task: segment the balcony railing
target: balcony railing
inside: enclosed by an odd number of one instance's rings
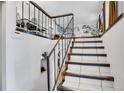
[[[19,2],[18,1],[17,6],[16,11],[17,9],[16,16],[16,30],[19,31],[27,33],[34,35],[43,37],[51,39],[55,39],[60,37],[62,34],[64,30],[67,26],[69,22],[73,17],[73,14],[71,13],[60,15],[55,16],[51,16],[39,6],[39,5],[32,1],[27,2],[25,1],[21,1],[23,2]]]

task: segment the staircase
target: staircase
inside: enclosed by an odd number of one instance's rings
[[[110,65],[106,60],[107,55],[105,52],[103,44],[99,37],[86,37],[84,38],[77,38],[73,39],[72,44],[70,48],[70,52],[68,54],[68,60],[64,63],[66,64],[65,66],[66,68],[62,73],[63,78],[60,84],[58,85],[57,90],[60,91],[69,91],[78,90],[87,91],[85,90],[92,91],[106,91],[110,90],[110,91],[114,90],[113,83],[114,85],[114,79],[110,72]]]

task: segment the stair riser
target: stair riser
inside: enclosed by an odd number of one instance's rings
[[[75,37],[75,39],[88,39],[91,38],[89,39],[94,38],[100,38],[100,36],[83,36],[81,37]]]
[[[110,72],[110,68],[108,67],[103,67],[93,66],[79,65],[75,65],[69,64],[68,67],[67,72],[69,72],[73,73],[73,72],[77,74],[91,74],[92,73],[93,74],[97,73],[96,74],[102,73],[100,74],[108,74],[109,76]],[[88,72],[92,72],[90,73]]]
[[[75,41],[97,41],[102,39],[99,38],[82,38],[84,39],[80,38],[79,39],[75,39]]]
[[[104,49],[70,49],[72,50],[71,53],[78,53],[91,54],[104,54],[105,53]]]
[[[71,55],[70,57],[70,61],[74,61],[78,62],[76,61],[83,62],[88,62],[86,61],[91,62],[101,62],[99,63],[104,62],[106,62],[107,58],[106,60],[106,57],[92,56],[75,56]]]

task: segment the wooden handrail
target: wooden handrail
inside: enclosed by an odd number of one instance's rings
[[[60,36],[58,40],[52,49],[48,56],[50,57],[57,45],[61,39],[63,35],[64,33],[64,31],[62,35],[61,36],[61,38]]]
[[[100,36],[102,37],[107,31],[108,33],[108,29],[109,31],[118,21],[124,17],[124,13],[121,13],[120,16],[118,16],[111,26],[109,26],[105,32]]]
[[[113,27],[120,19],[124,17],[124,13],[121,13],[120,16],[119,15],[115,21],[114,21],[112,25],[108,27],[106,31],[107,31]]]
[[[67,16],[71,16],[72,15],[73,17],[73,13],[67,13],[67,14],[55,15],[57,16],[52,16],[52,18],[55,18]]]
[[[57,79],[53,87],[52,92],[54,90],[57,83],[61,72],[62,71],[62,68],[66,57],[67,55],[69,50],[69,47],[73,38],[71,38],[71,40],[69,42],[68,46],[67,46],[67,50],[66,52],[64,58],[62,59],[64,61],[62,62],[59,72],[58,73]],[[64,60],[63,59],[64,59]]]
[[[40,10],[46,15],[51,18],[51,16],[45,11],[37,4],[33,1],[28,1]]]
[[[71,16],[72,15],[73,17],[73,13],[62,14],[62,15],[51,16],[44,10],[36,3],[33,1],[29,1],[29,2],[39,9],[41,11],[50,18],[55,18],[67,16]]]

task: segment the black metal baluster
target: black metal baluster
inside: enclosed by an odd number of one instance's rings
[[[50,19],[50,36],[52,40],[52,19]]]
[[[56,82],[56,54],[55,53],[56,53],[54,48],[54,81]]]
[[[47,23],[47,19],[48,19],[46,15],[45,14],[46,18],[45,16],[46,20],[46,37],[48,33],[48,29],[47,26],[48,28]]]
[[[25,27],[24,20],[24,1],[22,1],[22,20],[21,27],[25,28],[23,27]]]
[[[50,39],[49,31],[50,31],[49,21],[49,17],[48,19],[48,35]]]
[[[66,52],[67,50],[68,44],[67,43],[67,39],[68,41],[67,36],[67,29],[65,27],[65,31],[66,43]],[[67,20],[67,16],[66,19],[66,25],[68,25]]]
[[[56,19],[55,17],[55,30],[54,34],[56,35],[56,31],[57,29],[56,28],[57,24]]]
[[[42,32],[42,12],[40,10],[40,36]]]
[[[67,26],[69,23],[69,16],[67,16]],[[70,38],[68,36],[69,32],[68,31],[68,26],[67,29],[67,38]],[[67,39],[67,45],[69,43],[69,39]]]
[[[27,24],[25,24],[28,33],[28,27],[27,27]],[[29,23],[29,20],[27,16],[28,22]],[[25,18],[26,18],[26,15],[25,15]],[[28,13],[29,13],[29,10]],[[27,10],[25,9],[25,10]],[[26,3],[26,2],[25,2]],[[26,8],[26,7],[25,8]]]
[[[22,1],[22,22],[24,18],[24,1]]]
[[[73,19],[72,21],[73,25],[72,26],[73,32],[72,36],[74,36],[74,15],[73,17],[72,15]]]
[[[52,22],[53,22],[51,18],[51,25],[51,27],[53,23]],[[53,33],[52,30],[51,32]]]
[[[38,8],[38,31],[40,31],[40,12]]]
[[[50,91],[50,65],[49,60],[49,56],[47,56],[47,82],[48,86],[47,84],[48,88],[48,91]]]
[[[43,17],[43,11],[42,14],[42,36],[43,34],[43,20],[44,22]]]
[[[47,32],[46,23],[46,14],[45,17],[45,30],[46,28],[45,33],[45,37]]]
[[[62,36],[61,36],[62,38],[61,38],[61,51],[62,51],[62,59],[61,60],[62,60],[62,62],[61,63],[63,62],[63,28],[62,28]],[[59,25],[61,24],[61,19],[60,19],[60,24]],[[61,17],[60,18],[61,18]]]
[[[42,30],[43,34],[41,35],[44,35],[44,29],[45,31],[44,24],[44,15],[42,11],[42,19],[43,17],[42,25],[43,23]]]
[[[28,19],[29,25],[30,23],[30,3],[28,3],[29,8],[28,6],[29,9],[28,10],[29,16],[28,15],[29,18]],[[27,33],[29,30],[29,28],[27,24]]]
[[[35,23],[35,5],[34,7],[34,25]]]
[[[63,16],[63,26],[64,38],[63,36],[64,40],[64,56],[66,52],[66,38],[65,25],[65,18]]]
[[[55,40],[55,36],[56,26],[56,22],[54,18],[53,20],[54,24],[53,22],[54,25],[53,27],[54,29],[54,33],[53,31],[54,37]]]
[[[60,45],[60,41],[58,44],[58,60],[57,65],[58,67],[57,70],[60,66],[60,59],[61,61],[60,52],[61,54]]]
[[[46,18],[45,16],[46,20],[46,37],[48,33],[48,29],[47,26],[48,28],[47,23],[47,19],[48,19],[46,15],[45,14]]]
[[[58,34],[59,34],[60,37],[61,35],[61,27]],[[60,22],[60,18],[58,18],[59,20],[59,25],[61,25]]]
[[[29,24],[30,22],[30,1],[29,3]]]

